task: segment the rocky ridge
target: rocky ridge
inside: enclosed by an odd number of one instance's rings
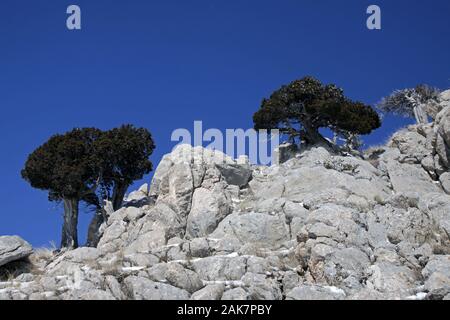
[[[97,248],[82,248],[58,253],[42,250],[32,253],[30,245],[18,238],[0,237],[0,299],[224,299],[228,300],[265,299],[416,299],[450,299],[450,90],[442,94],[440,111],[432,124],[411,126],[396,133],[386,145],[369,149],[363,157],[335,155],[321,147],[309,149],[283,163],[269,167],[249,165],[244,157],[236,161],[219,152],[183,145],[164,157],[156,170],[151,186],[145,186],[127,196],[124,208],[110,214],[107,223],[102,226],[103,235]]]

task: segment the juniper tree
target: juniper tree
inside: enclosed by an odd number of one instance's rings
[[[355,139],[355,135],[361,135],[368,134],[381,125],[379,116],[371,107],[360,102],[355,102],[344,96],[343,90],[332,84],[324,85],[314,77],[306,77],[283,86],[272,94],[269,99],[263,99],[260,109],[253,116],[254,125],[255,129],[279,129],[281,133],[288,135],[291,141],[299,140],[306,146],[322,144],[334,147],[319,131],[320,128],[327,128],[345,138]]]
[[[95,152],[95,142],[101,134],[100,130],[93,128],[86,128],[82,129],[75,129],[63,135],[54,135],[45,143],[30,154],[21,173],[23,178],[30,183],[32,187],[48,191],[50,201],[62,201],[64,205],[64,216],[61,240],[61,247],[74,248],[78,247],[77,227],[80,201],[87,195],[96,190],[102,178],[102,169]]]
[[[130,185],[135,181],[141,179],[152,170],[152,163],[149,158],[155,148],[155,144],[149,131],[144,128],[136,128],[131,125],[124,125],[106,132],[99,138],[95,145],[97,156],[101,160],[103,171],[101,185],[97,193],[88,195],[83,199],[89,204],[95,207],[97,212],[90,225],[88,235],[88,245],[95,246],[99,239],[99,227],[106,219],[103,205],[105,200],[110,200],[114,211],[120,209],[126,192]]]
[[[77,224],[78,224],[79,205],[81,201],[94,208],[96,213],[89,229],[88,243],[92,245],[98,241],[98,228],[104,220],[104,200],[111,200],[114,210],[119,209],[126,191],[133,181],[140,179],[152,170],[152,165],[149,158],[155,147],[150,133],[146,129],[133,127],[129,124],[106,132],[93,128],[75,129],[63,135],[55,135],[29,155],[21,176],[30,183],[32,187],[48,191],[49,201],[64,202],[64,219],[62,232],[61,247],[74,248],[78,246]]]
[[[416,86],[418,87],[394,91],[390,96],[383,98],[381,102],[377,104],[377,108],[383,112],[401,115],[407,117],[414,117],[419,125],[428,123],[428,117],[434,118],[437,112],[433,110],[439,101],[439,97],[440,91],[437,89],[424,84]]]

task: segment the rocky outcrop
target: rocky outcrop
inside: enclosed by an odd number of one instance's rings
[[[434,124],[407,127],[396,133],[386,145],[366,151],[365,158],[337,155],[321,147],[312,148],[272,166],[251,166],[245,161],[236,161],[219,152],[183,145],[164,157],[156,171],[150,189],[147,185],[126,197],[124,208],[112,213],[101,229],[103,233],[97,248],[82,248],[57,254],[37,252],[29,256],[37,272],[24,273],[0,284],[0,299],[237,299],[287,299],[291,300],[316,299],[450,299],[450,207],[448,159],[450,141],[449,114],[450,106],[443,106]]]
[[[27,257],[32,253],[32,249],[31,245],[24,240],[19,237],[15,236],[0,236],[0,267],[12,262],[23,259]]]

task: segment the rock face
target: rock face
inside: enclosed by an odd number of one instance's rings
[[[450,104],[442,107],[433,124],[409,127],[396,133],[385,146],[368,150],[362,158],[332,154],[320,146],[289,157],[272,166],[251,166],[245,161],[236,161],[219,152],[183,145],[164,157],[156,171],[151,185],[130,194],[124,201],[125,207],[111,214],[102,228],[103,234],[97,248],[82,248],[57,254],[37,252],[29,256],[36,272],[23,273],[0,283],[0,299],[234,299],[238,300],[259,299],[448,299],[450,295],[450,180],[449,176]],[[0,264],[31,254],[31,248],[21,242],[0,238]]]
[[[22,239],[16,236],[0,236],[0,267],[14,261],[20,260],[27,257],[32,253],[32,246]]]

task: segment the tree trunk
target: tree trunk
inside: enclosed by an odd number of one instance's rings
[[[112,202],[114,211],[115,211],[119,210],[122,206],[123,200],[125,196],[125,194],[129,186],[128,184],[124,183],[116,183],[114,187],[112,199]]]
[[[88,229],[87,244],[85,244],[89,247],[97,247],[98,244],[103,234],[100,230],[103,223],[107,222],[108,218],[114,211],[111,201],[107,200],[103,200],[103,205],[97,209],[92,219]]]
[[[79,208],[79,199],[63,199],[64,205],[64,220],[63,224],[62,233],[61,248],[68,248],[72,249],[78,247],[78,239],[77,228]]]
[[[96,211],[88,229],[87,244],[85,244],[89,247],[97,247],[98,243],[99,242],[101,237],[100,230],[101,225],[105,222],[106,213],[104,212],[103,208]]]
[[[101,238],[100,229],[101,225],[107,220],[107,216],[111,213],[106,211],[111,211],[111,209],[99,208],[92,219],[88,229],[87,246],[92,247],[96,247]],[[129,185],[124,183],[116,183],[114,187],[111,201],[112,203],[112,210],[113,212],[119,210],[122,206],[123,201],[124,197]]]
[[[426,124],[430,121],[428,121],[428,117],[422,106],[423,105],[419,105],[415,107],[414,106],[413,112],[414,110],[414,115],[418,124]]]
[[[327,147],[332,147],[330,142],[328,141],[319,133],[318,128],[312,126],[304,123],[303,125],[304,131],[304,135],[302,138],[305,142],[306,146],[321,145],[323,145]]]

